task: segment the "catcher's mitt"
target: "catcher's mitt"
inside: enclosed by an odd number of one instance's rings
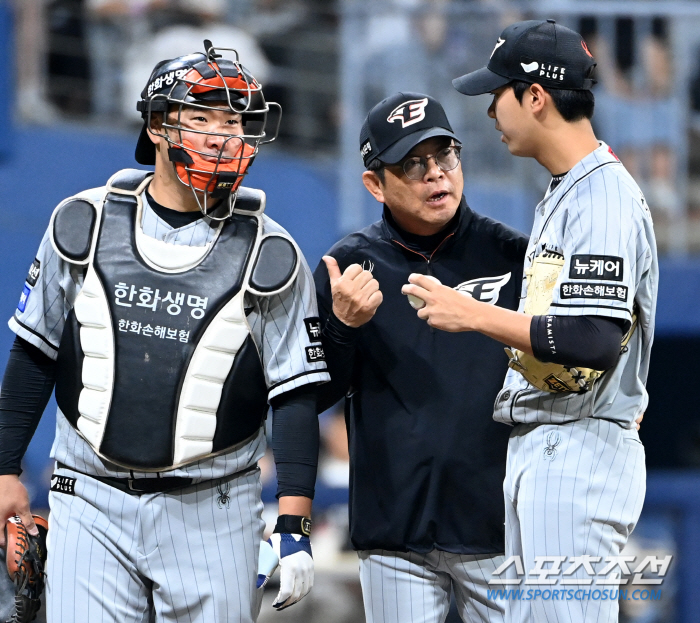
[[[17,515],[7,520],[5,529],[6,545],[6,561],[8,573],[15,586],[15,612],[6,623],[28,623],[35,619],[41,604],[40,597],[43,591],[45,582],[46,538],[48,527],[46,520],[39,516],[33,515],[34,520],[39,532],[39,536],[31,536]]]

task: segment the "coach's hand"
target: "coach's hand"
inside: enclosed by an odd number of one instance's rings
[[[313,586],[314,578],[314,566],[309,537],[300,534],[278,533],[272,533],[268,542],[279,559],[280,573],[280,590],[272,605],[278,610],[282,610],[296,603],[309,593]]]
[[[5,548],[5,525],[8,519],[14,515],[18,515],[29,533],[37,537],[39,533],[31,514],[28,495],[25,487],[20,481],[18,475],[12,475],[0,475],[0,547]]]
[[[334,315],[347,326],[355,328],[360,327],[371,319],[382,302],[383,296],[379,288],[379,284],[370,271],[364,270],[359,264],[352,264],[341,274],[337,261],[332,256],[323,256],[323,260],[327,267],[330,280]]]

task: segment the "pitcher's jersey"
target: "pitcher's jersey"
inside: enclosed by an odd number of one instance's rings
[[[649,209],[638,186],[609,147],[601,142],[600,147],[577,163],[555,189],[549,190],[537,208],[524,266],[528,269],[536,257],[543,253],[563,255],[564,265],[553,288],[552,304],[546,314],[564,316],[594,315],[631,321],[634,313],[639,323],[615,366],[603,374],[590,391],[583,393],[549,393],[531,386],[518,371],[510,369],[495,403],[494,419],[506,423],[562,423],[589,417],[603,418],[615,421],[626,428],[634,427],[634,420],[647,408],[648,396],[645,388],[653,339],[658,281],[658,265],[655,238]],[[519,311],[523,311],[527,287],[523,279]]]
[[[297,278],[288,289],[276,295],[261,298],[247,293],[245,303],[248,323],[261,358],[268,390],[268,399],[309,383],[325,382],[329,379],[320,343],[314,341],[307,326],[313,326],[318,316],[313,278],[304,258],[300,255],[301,265]],[[41,350],[51,358],[56,359],[66,319],[83,284],[82,268],[65,262],[55,252],[47,229],[29,272],[18,307],[8,324],[15,333]],[[134,473],[106,462],[99,457],[66,419],[59,409],[57,415],[57,432],[51,454],[52,458],[80,472],[98,476],[134,477]],[[135,477],[182,476],[205,480],[217,478],[240,471],[254,464],[266,452],[263,429],[256,437],[242,447],[228,453],[201,460],[167,472],[139,474]],[[204,246],[216,235],[217,223],[203,218],[180,228],[173,228],[156,214],[143,195],[143,215],[140,227],[146,235],[174,245]],[[285,229],[263,214],[263,235],[272,232],[286,233]],[[181,339],[180,335],[164,328],[160,334],[149,334],[148,339]],[[81,193],[79,197],[99,201],[104,194],[104,187]],[[168,314],[177,310],[173,308],[163,316],[163,325],[167,325]],[[187,296],[181,306],[187,314]],[[128,330],[140,330],[139,326]]]

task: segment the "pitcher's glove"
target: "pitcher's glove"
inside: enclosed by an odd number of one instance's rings
[[[280,591],[273,603],[273,607],[279,610],[287,608],[300,600],[309,593],[313,585],[314,577],[314,567],[309,537],[311,526],[311,520],[302,516],[286,515],[280,515],[278,519],[275,529],[268,542],[279,559],[280,573]]]
[[[19,518],[15,516],[8,519],[5,527],[6,547],[6,561],[8,573],[15,586],[15,612],[6,623],[29,623],[35,619],[41,605],[40,597],[44,589],[45,581],[45,566],[47,554],[46,545],[46,537],[48,529],[48,525],[45,519],[36,515],[32,515],[39,532],[38,537],[29,534]]]

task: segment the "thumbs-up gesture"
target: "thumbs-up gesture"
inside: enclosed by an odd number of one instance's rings
[[[365,270],[358,264],[351,264],[342,275],[336,260],[330,256],[323,256],[323,260],[328,270],[330,281],[333,304],[333,312],[337,318],[347,326],[355,328],[362,326],[372,318],[384,298],[379,288],[379,284],[370,271]]]

